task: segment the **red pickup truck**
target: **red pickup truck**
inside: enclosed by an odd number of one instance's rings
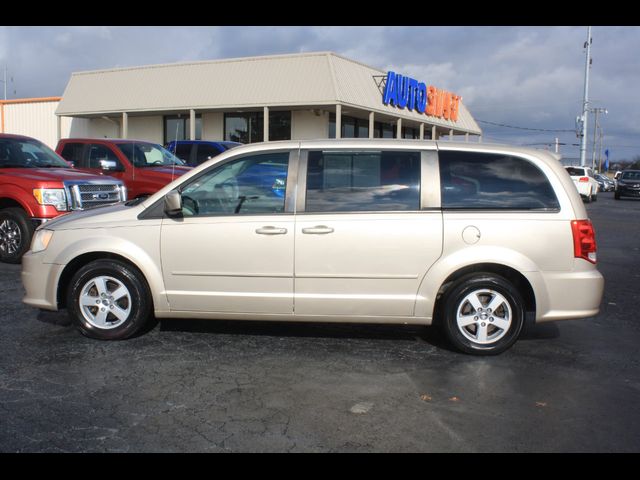
[[[51,149],[36,139],[20,135],[0,134],[0,261],[6,263],[19,263],[24,253],[29,249],[33,233],[38,224],[70,211],[115,203],[126,200],[126,189],[122,181],[109,177],[99,176],[75,170]]]
[[[185,166],[184,162],[160,145],[144,141],[120,139],[103,139],[69,138],[60,140],[55,151],[76,168],[91,173],[111,176],[123,181],[127,188],[129,198],[133,199],[153,194],[170,182],[187,172],[193,168]]]

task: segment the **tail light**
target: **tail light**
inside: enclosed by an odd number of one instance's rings
[[[579,180],[579,182],[587,182],[589,181],[589,177],[581,177]]]
[[[574,246],[574,258],[582,258],[594,264],[597,262],[597,249],[594,229],[590,220],[572,220],[571,224]]]

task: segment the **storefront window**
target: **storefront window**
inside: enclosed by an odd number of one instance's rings
[[[291,140],[291,111],[269,111],[269,141],[284,140]]]
[[[165,145],[170,142],[176,140],[190,140],[190,115],[173,115],[173,116],[164,116],[164,143]],[[202,117],[200,114],[196,114],[196,123],[195,140],[202,140]]]
[[[264,126],[264,116],[263,112],[241,112],[239,113],[225,113],[224,118],[224,122],[225,140],[243,143],[263,142]],[[269,140],[291,140],[291,111],[269,111]]]
[[[369,120],[342,115],[341,119],[342,123],[341,134],[341,138],[369,138]],[[329,138],[336,138],[336,116],[334,113],[330,113],[329,126]]]
[[[374,127],[374,138],[395,138],[396,130],[394,123],[382,122],[375,122]]]

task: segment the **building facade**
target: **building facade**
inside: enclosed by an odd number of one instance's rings
[[[386,72],[330,52],[305,53],[123,68],[73,73],[62,97],[56,103],[53,132],[39,138],[49,145],[60,138],[74,137],[139,139],[165,144],[173,140],[227,140],[245,143],[294,139],[335,138],[402,138],[433,139],[458,136],[480,136],[482,131],[457,95],[394,72]]]

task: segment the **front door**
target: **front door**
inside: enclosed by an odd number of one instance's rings
[[[293,279],[294,217],[287,198],[287,181],[293,153],[285,150],[270,153],[250,154],[209,169],[180,188],[183,207],[181,217],[163,219],[161,237],[161,250],[163,274],[171,311],[284,314],[293,314]]]
[[[295,315],[360,316],[364,319],[382,316],[413,316],[420,282],[429,268],[442,253],[442,213],[438,210],[428,210],[425,204],[431,193],[424,190],[439,183],[423,181],[438,172],[436,168],[428,169],[429,162],[424,153],[413,151],[309,151],[307,162],[302,164],[300,176],[307,179],[304,212],[297,215],[295,246]]]

